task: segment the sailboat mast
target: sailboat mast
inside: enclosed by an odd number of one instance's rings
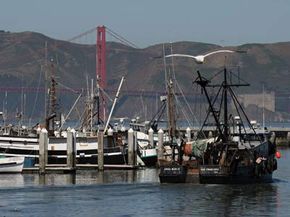
[[[174,90],[175,86],[174,85],[175,79],[174,70],[174,66],[173,59],[171,59],[171,66],[167,71],[167,67],[165,57],[165,48],[163,44],[164,63],[165,69],[165,79],[167,95],[167,109],[168,127],[168,131],[170,138],[172,138],[176,137],[176,118],[175,107]],[[171,55],[173,52],[172,47],[172,43],[170,47]]]
[[[47,41],[45,41],[45,57],[43,58],[45,58],[44,62],[45,60],[44,71],[44,83],[45,87],[44,100],[44,112],[45,110],[44,114],[45,120],[48,116],[48,103],[49,105],[48,100],[48,71],[47,73],[48,68],[48,64],[47,60],[48,56],[47,45]]]
[[[113,112],[119,96],[120,91],[124,81],[125,77],[123,76],[121,79],[116,95],[111,109],[104,129],[104,132],[106,132],[108,128],[108,126],[110,122],[111,117]]]
[[[93,87],[94,83],[92,82],[94,82],[92,78],[91,81],[91,87],[90,102],[90,109],[91,107],[90,112],[90,129],[92,135],[93,132],[93,126],[94,110],[94,85]]]
[[[263,131],[263,133],[265,133],[265,93],[264,82],[263,84],[263,102],[262,117]]]
[[[227,81],[227,71],[225,67],[224,70],[224,139],[227,140],[223,142],[227,142],[228,140],[229,135],[227,134],[229,134],[228,129],[228,101],[227,96],[228,98],[227,90],[228,86]]]
[[[169,135],[171,138],[176,137],[176,127],[175,110],[174,96],[173,89],[173,83],[171,79],[169,79],[168,84],[167,103],[168,101],[168,120],[169,124],[168,128],[169,132]]]
[[[56,105],[57,107],[56,102],[57,101],[56,94],[56,85],[55,70],[55,66],[53,62],[51,62],[51,79],[50,96],[50,104],[49,104],[50,106],[49,111],[50,115],[56,113]]]

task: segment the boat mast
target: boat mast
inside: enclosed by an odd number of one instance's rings
[[[55,72],[55,66],[52,58],[51,63],[51,73],[50,77],[51,81],[49,91],[48,90],[49,97],[48,114],[46,118],[46,128],[48,131],[49,135],[53,135],[54,133],[54,120],[56,116],[57,108],[57,104],[56,89],[57,81],[56,83]]]
[[[207,91],[206,86],[208,85],[209,81],[201,76],[199,69],[197,72],[198,76],[198,79],[197,84],[201,86],[204,92],[209,105],[209,108],[213,116],[217,126],[218,132],[219,130],[219,135],[223,136],[222,137],[222,140],[225,141],[224,135],[221,128],[220,123],[214,108]]]
[[[173,138],[176,137],[176,121],[174,95],[174,84],[175,78],[174,73],[174,69],[173,58],[171,61],[171,66],[167,71],[166,69],[165,50],[164,45],[163,47],[164,59],[165,73],[165,77],[167,96],[167,110],[168,126],[168,130],[169,136],[173,142]],[[172,44],[170,48],[171,53],[172,55]]]
[[[262,88],[263,86],[263,102],[262,117],[263,130],[263,134],[265,134],[265,95],[264,82]]]
[[[104,130],[104,132],[106,132],[111,118],[113,112],[118,99],[121,88],[125,78],[124,75],[121,79],[116,95],[111,109],[110,112],[110,113],[107,120]]]
[[[228,107],[227,90],[228,86],[227,81],[227,71],[225,67],[224,69],[224,82],[223,86],[224,90],[224,137],[225,141],[223,142],[227,142],[229,138],[228,125]]]
[[[171,78],[167,81],[168,83],[168,91],[167,95],[168,109],[168,120],[169,124],[168,128],[169,132],[169,136],[173,139],[175,136],[176,138],[176,127],[175,110],[174,95],[173,86],[173,82]]]
[[[44,112],[45,110],[44,114],[45,120],[48,116],[48,95],[47,97],[48,90],[47,77],[48,77],[47,73],[48,67],[47,59],[48,57],[47,53],[48,53],[47,45],[47,41],[45,41],[45,55],[44,59],[45,57],[44,73],[44,83],[45,87],[43,88],[45,88],[44,99]]]

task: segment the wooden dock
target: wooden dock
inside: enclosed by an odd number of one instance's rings
[[[54,173],[59,174],[66,174],[75,173],[76,171],[83,170],[98,170],[98,164],[78,164],[76,165],[76,169],[70,168],[65,164],[50,164],[46,166],[45,171],[48,174]],[[120,165],[113,165],[105,164],[104,167],[104,169],[109,170],[132,170],[137,169],[140,167],[138,166],[128,165],[124,164]],[[22,173],[29,174],[34,174],[39,173],[39,168],[37,163],[35,166],[36,167],[24,168]]]

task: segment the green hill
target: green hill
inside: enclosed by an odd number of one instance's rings
[[[51,59],[56,66],[56,73],[59,91],[59,107],[62,111],[67,112],[77,95],[66,89],[68,87],[79,91],[87,88],[87,84],[90,79],[95,77],[96,54],[94,45],[83,45],[49,38],[41,34],[31,32],[13,33],[2,31],[0,35],[0,105],[3,104],[3,109],[8,110],[12,118],[21,108],[21,104],[25,109],[26,117],[42,118],[44,114],[44,103],[45,71],[50,71]],[[171,59],[167,59],[167,66],[173,66],[178,83],[186,95],[191,95],[195,92],[192,87],[192,82],[197,69],[210,75],[226,66],[233,67],[239,66],[238,75],[251,84],[249,88],[240,88],[239,93],[261,93],[263,84],[266,91],[274,91],[276,96],[276,109],[280,116],[289,110],[290,106],[290,71],[290,42],[283,42],[271,44],[247,44],[235,47],[225,47],[231,49],[248,51],[246,54],[237,54],[225,56],[221,54],[207,59],[205,65],[196,65],[191,59],[175,58],[172,65]],[[157,96],[165,92],[164,73],[164,59],[160,58],[163,54],[163,44],[158,44],[142,49],[133,48],[114,42],[107,42],[107,72],[108,92],[113,97],[122,76],[126,75],[126,81],[122,89],[122,94],[117,107],[116,115],[132,117],[137,115],[144,116],[144,111],[149,119],[158,107]],[[177,42],[170,44],[165,44],[165,50],[168,55],[172,46],[173,53],[181,53],[193,55],[202,54],[215,50],[225,48],[218,45],[193,42]],[[286,115],[283,119],[289,119]],[[26,96],[21,98],[21,94]]]

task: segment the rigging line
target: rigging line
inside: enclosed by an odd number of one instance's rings
[[[186,113],[181,105],[181,103],[177,103],[177,105],[180,109],[186,120],[188,125],[191,127],[193,127],[193,126],[189,120],[190,119]],[[174,95],[176,102],[180,102],[180,101],[176,95],[175,93]]]
[[[187,106],[190,112],[194,119],[197,123],[199,126],[200,124],[193,112],[187,100],[186,99],[186,98],[178,82],[176,80],[176,85],[180,92],[185,102],[185,103]]]
[[[29,118],[29,127],[31,124],[31,120],[35,110],[36,105],[38,98],[40,86],[41,81],[42,77],[42,70],[41,68],[39,75],[37,90],[35,99],[34,104],[32,109],[31,114]]]
[[[166,102],[165,101],[161,104],[160,108],[157,109],[157,111],[153,116],[150,122],[153,122],[156,118],[158,120],[161,116],[166,106]]]
[[[75,110],[79,118],[77,122],[76,120],[75,127],[76,129],[78,125],[79,128],[81,128],[81,122],[83,118],[84,114],[86,110],[84,108],[82,112],[83,112],[82,115],[78,108],[77,106]]]
[[[205,118],[201,128],[199,132],[202,132],[204,137],[206,138],[205,133],[204,135],[203,129],[205,125],[208,120],[210,113],[211,113],[210,106],[207,106],[209,107],[205,110],[207,111],[206,118]],[[213,106],[213,108],[217,100],[219,95],[220,95],[222,88],[222,86],[221,86],[218,91],[214,99],[213,98],[213,102],[211,99],[211,102]],[[217,130],[217,125],[216,127],[216,132]],[[218,114],[218,118],[219,120],[219,116]],[[216,111],[211,111],[214,112]]]
[[[235,100],[234,93],[232,89],[230,89],[230,93],[233,99],[234,105],[237,112],[240,118],[241,123],[244,133],[247,134],[245,125],[242,117],[241,116],[238,108],[239,102]],[[250,140],[246,141],[250,144],[248,145],[251,145],[251,141]],[[260,136],[259,138],[260,142],[262,142]],[[255,130],[253,128],[254,133],[256,134]],[[246,119],[247,119],[247,118],[245,115]],[[242,111],[243,113],[243,110]]]
[[[257,134],[253,126],[250,122],[250,121],[243,108],[241,104],[238,100],[237,97],[232,89],[233,88],[229,88],[231,94],[233,98],[237,103],[244,116],[245,117],[248,124],[251,130],[252,129],[255,135],[256,134]]]
[[[82,93],[80,93],[73,105],[69,112],[65,118],[62,124],[59,128],[60,131],[67,120],[74,108],[78,102],[82,95]]]
[[[58,84],[66,89],[71,91],[72,92],[76,94],[79,94],[80,92],[73,89],[69,87],[68,87],[60,82],[57,82],[57,84]]]
[[[231,75],[237,78],[239,82],[241,81],[245,83],[246,84],[248,84],[248,82],[247,82],[238,76],[234,73],[230,71]],[[239,72],[238,71],[238,73],[239,73]]]
[[[115,37],[120,40],[121,39],[129,44],[135,48],[139,48],[137,45],[132,42],[131,42],[123,37],[119,34],[115,32],[111,29],[106,26],[107,32],[113,36],[114,37]]]
[[[206,112],[206,117],[203,122],[201,129],[200,128],[199,132],[202,132],[206,139],[205,133],[204,135],[203,129],[205,125],[208,120],[209,116],[211,112],[210,107],[211,107],[210,105],[206,108],[207,114]],[[217,100],[219,95],[220,95],[222,88],[222,86],[220,86],[218,91],[216,95],[213,100],[211,100],[212,107],[214,107],[215,104]],[[216,125],[216,130],[218,129]],[[214,112],[213,110],[212,112]],[[219,117],[218,118],[219,120]]]
[[[145,106],[143,98],[143,92],[141,92],[140,99],[142,108],[143,114],[145,118],[144,117],[144,121],[146,117]],[[143,91],[144,91],[144,90],[143,89]]]
[[[238,116],[240,117],[241,124],[243,129],[243,131],[246,135],[246,132],[247,134],[244,122],[239,110],[238,107],[237,103],[234,99],[233,97],[233,101],[237,114],[238,112]],[[231,92],[230,90],[230,94],[233,94]]]
[[[129,93],[128,82],[125,82],[124,84],[125,88],[124,86],[124,91],[122,92],[126,92],[128,93],[127,95],[127,99],[126,101],[130,100],[130,97],[134,98],[133,97],[135,96],[130,96]],[[138,106],[137,99],[135,103],[132,103],[135,108],[134,109],[134,113],[133,117],[138,115],[140,114],[136,112],[141,110],[142,109]],[[132,100],[133,102],[133,99]]]
[[[149,114],[154,114],[154,102],[150,103],[148,103],[148,101],[150,102],[150,99],[147,99],[146,101],[146,97],[145,100],[146,102],[147,100],[146,109],[146,118],[147,116],[149,121],[152,117],[152,115],[150,116]],[[154,86],[155,85],[151,84],[149,90],[149,91],[153,93],[154,91]],[[144,89],[143,92],[144,93],[146,93]],[[153,95],[152,98],[154,97]],[[153,98],[152,101],[154,100]]]
[[[224,68],[214,74],[214,75],[207,80],[211,81],[216,77],[222,73],[224,72]]]
[[[113,100],[106,92],[103,88],[99,87],[99,88],[105,97],[106,96],[109,100],[109,101],[113,102]]]

